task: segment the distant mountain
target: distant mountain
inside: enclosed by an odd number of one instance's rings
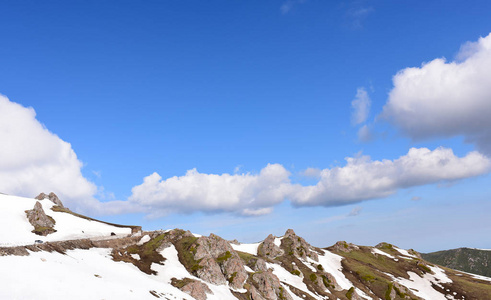
[[[381,299],[387,300],[412,299],[442,300],[457,299],[491,299],[491,278],[464,273],[429,263],[413,250],[404,250],[386,242],[373,247],[359,246],[342,241],[328,248],[314,247],[290,229],[281,237],[270,235],[258,243],[242,244],[236,241],[227,241],[216,235],[203,236],[179,229],[160,231],[141,231],[140,227],[104,223],[72,212],[63,206],[59,200],[43,194],[37,199],[0,195],[0,220],[5,224],[0,234],[0,294],[0,299],[141,299],[254,300],[315,300],[338,299],[344,300]]]
[[[484,276],[491,277],[491,250],[476,249],[470,248],[460,248],[423,254],[420,255],[426,260],[433,263],[450,268]]]

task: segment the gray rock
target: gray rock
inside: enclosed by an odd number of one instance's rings
[[[260,245],[258,249],[258,255],[260,256],[267,257],[273,259],[278,256],[282,255],[284,252],[281,248],[274,244],[275,237],[271,233]]]
[[[285,299],[289,300],[293,300],[291,296],[281,285],[279,280],[277,276],[272,273],[270,269],[269,271],[254,273],[252,279],[256,286],[258,291],[263,298],[270,300]]]
[[[313,249],[313,247],[302,238],[296,235],[292,229],[288,229],[283,237],[283,241],[285,241],[285,244],[289,245],[290,249],[289,250],[296,256],[305,259],[308,257],[318,262],[318,254]]]
[[[208,237],[200,237],[196,242],[196,251],[193,258],[197,261],[201,260],[199,264],[202,268],[197,271],[197,276],[208,282],[216,284],[224,284],[228,281],[231,287],[237,289],[241,289],[248,276],[241,259],[228,242],[220,237],[212,234]]]
[[[195,280],[191,280],[191,282],[185,285],[180,290],[188,294],[194,298],[198,300],[206,300],[207,298],[207,294],[212,294],[213,296],[213,293],[205,283]]]
[[[41,202],[37,201],[32,210],[26,210],[27,217],[29,221],[34,228],[33,232],[39,235],[45,236],[51,233],[56,232],[54,229],[55,221],[54,219],[46,215],[42,207]]]
[[[36,195],[35,199],[40,200],[48,199],[54,203],[55,204],[63,208],[64,208],[64,206],[61,201],[55,193],[52,192],[48,195],[44,194],[46,193],[40,193],[37,197]]]

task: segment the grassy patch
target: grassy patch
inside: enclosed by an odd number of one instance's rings
[[[226,252],[217,258],[216,260],[218,263],[222,263],[226,261],[232,256],[230,252],[231,251],[226,251]]]
[[[188,284],[193,282],[193,279],[187,278],[180,279],[174,278],[172,278],[171,281],[171,285],[172,285],[177,288],[180,289],[187,285]]]
[[[388,288],[385,294],[385,300],[391,300],[390,294],[391,294],[393,286],[393,283],[389,283]]]
[[[315,273],[311,273],[309,278],[311,278],[309,279],[313,282],[316,282],[317,280],[317,275]]]
[[[203,267],[199,265],[200,260],[195,260],[194,257],[196,250],[195,243],[198,238],[191,236],[185,236],[175,242],[175,247],[178,252],[178,256],[179,260],[186,268],[189,272],[194,273]]]
[[[345,294],[348,299],[351,300],[354,292],[354,287],[351,287],[347,292],[346,294]]]
[[[291,273],[297,276],[300,276],[301,272],[298,270],[295,269],[291,271]]]

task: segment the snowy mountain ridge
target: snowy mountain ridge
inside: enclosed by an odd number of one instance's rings
[[[31,199],[0,194],[0,218],[6,227],[0,235],[0,268],[9,272],[0,272],[0,280],[4,288],[0,289],[0,299],[148,299],[229,299],[280,300],[355,299],[491,299],[491,278],[457,271],[429,263],[415,251],[402,249],[387,243],[381,243],[374,247],[362,246],[341,242],[324,249],[312,246],[290,229],[281,238],[270,235],[262,242],[250,244],[227,241],[216,235],[202,236],[179,229],[143,232],[139,227],[105,223],[73,213],[49,197]],[[39,235],[28,216],[39,206],[48,219],[54,222],[52,229]]]

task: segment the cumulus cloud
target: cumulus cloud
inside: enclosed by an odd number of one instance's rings
[[[357,89],[357,92],[355,98],[351,103],[352,109],[351,121],[353,125],[357,125],[366,122],[370,109],[371,101],[367,92],[364,87],[362,87]]]
[[[474,143],[478,149],[487,155],[491,155],[491,95],[491,77],[489,73],[491,69],[491,34],[475,42],[463,44],[456,61],[447,62],[445,58],[438,58],[424,64],[420,67],[408,68],[399,71],[393,78],[394,87],[390,92],[388,101],[384,107],[381,117],[389,121],[400,129],[402,133],[416,140],[439,137],[464,136],[467,142]]]
[[[154,215],[164,215],[171,212],[191,212],[195,211],[214,212],[234,212],[244,215],[258,215],[270,213],[273,206],[283,201],[291,188],[289,177],[290,173],[280,164],[269,164],[257,174],[208,174],[200,173],[195,169],[190,170],[183,176],[164,179],[158,174],[154,173],[144,178],[143,184],[133,187],[129,201],[133,204],[141,207],[145,210],[152,211]]]
[[[471,152],[460,158],[454,155],[452,149],[438,148],[432,151],[426,148],[411,148],[407,154],[394,160],[372,161],[369,156],[353,157],[346,158],[347,163],[345,166],[322,170],[318,184],[311,186],[304,186],[296,185],[290,195],[291,201],[298,206],[333,206],[359,202],[363,200],[382,198],[393,194],[399,189],[446,181],[451,181],[479,175],[489,172],[491,168],[491,162],[488,158],[477,152]]]
[[[27,108],[0,95],[0,139],[3,143],[0,147],[0,192],[22,196],[33,197],[42,192],[48,192],[52,191],[74,208],[79,204],[93,204],[97,202],[92,196],[96,193],[97,187],[82,175],[81,170],[83,164],[77,157],[70,144],[64,141],[44,127],[36,118],[36,114],[33,108]]]

